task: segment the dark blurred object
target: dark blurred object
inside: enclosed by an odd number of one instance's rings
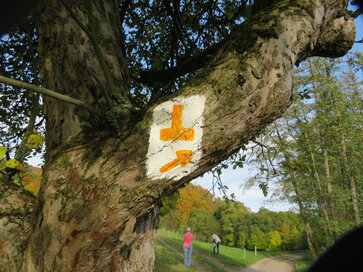
[[[352,0],[351,3],[351,5],[356,6],[358,6],[358,9],[357,10],[353,12],[352,16],[356,18],[357,17],[362,14],[363,14],[363,0]]]
[[[261,10],[273,4],[273,3],[279,1],[277,0],[254,0],[252,8],[252,14],[255,14]]]
[[[0,36],[4,34],[20,24],[21,24],[37,5],[41,1],[37,0],[1,0],[0,4],[2,13],[0,17]]]
[[[339,240],[322,255],[306,272],[343,272],[347,271],[352,272],[358,272],[363,271],[362,262],[361,258],[362,258],[363,229],[363,228],[363,225],[350,232],[344,236]]]

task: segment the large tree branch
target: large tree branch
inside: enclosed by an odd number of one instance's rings
[[[73,98],[69,96],[61,94],[52,90],[42,87],[27,83],[0,75],[0,83],[2,83],[16,87],[25,89],[45,95],[56,99],[61,101],[75,105],[83,108],[90,112],[100,116],[103,116],[101,112],[96,111],[92,106],[78,99]]]
[[[204,67],[210,63],[215,59],[218,58],[218,52],[222,47],[228,40],[228,39],[216,44],[202,52],[194,56],[185,58],[180,64],[167,70],[159,71],[147,70],[149,71],[142,71],[138,80],[139,82],[152,87],[158,87],[161,83],[165,83],[170,82],[182,76],[195,71]]]
[[[313,55],[320,55],[334,57],[342,56],[350,49],[354,41],[355,33],[355,26],[353,20],[344,14],[346,2],[339,0],[322,1],[300,0],[294,4],[287,0],[277,2],[268,9],[261,10],[252,20],[237,27],[229,40],[217,47],[214,52],[214,56],[201,56],[209,59],[210,63],[205,63],[205,68],[193,76],[189,83],[170,99],[170,104],[176,104],[193,95],[200,95],[206,97],[203,118],[203,136],[200,151],[202,155],[194,170],[182,178],[176,174],[173,182],[161,176],[156,168],[154,178],[161,182],[165,182],[166,192],[173,186],[177,188],[208,170],[238,150],[244,143],[250,139],[262,128],[282,115],[291,102],[292,73],[294,65]],[[173,76],[178,73],[199,67],[195,56],[188,66],[154,75],[154,81]],[[141,124],[137,135],[148,135],[147,127],[151,124],[149,118]],[[158,116],[159,112],[151,108],[146,116]],[[142,159],[147,151],[139,149],[135,151]],[[155,156],[151,160],[158,160],[161,155],[155,151]],[[149,141],[145,136],[143,142]]]

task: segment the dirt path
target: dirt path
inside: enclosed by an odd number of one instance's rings
[[[294,263],[298,260],[304,256],[300,255],[297,255],[287,254],[285,255],[280,255],[263,259],[258,261],[250,266],[242,270],[239,271],[241,272],[293,272],[294,270]]]
[[[237,272],[239,271],[232,268],[228,267],[211,256],[205,254],[205,253],[198,250],[196,250],[192,249],[198,254],[201,255],[210,262],[214,264],[216,266],[222,270],[220,271],[229,272]]]

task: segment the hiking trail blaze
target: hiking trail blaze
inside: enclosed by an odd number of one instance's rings
[[[181,97],[162,103],[154,109],[153,120],[150,131],[149,146],[146,165],[147,169],[147,175],[153,179],[170,178],[175,179],[179,179],[192,171],[201,156],[200,148],[203,132],[202,127],[205,96],[196,95],[188,97]]]

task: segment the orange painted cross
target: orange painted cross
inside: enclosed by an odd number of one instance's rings
[[[176,153],[177,158],[161,167],[160,170],[160,172],[166,172],[171,170],[179,165],[183,167],[185,166],[192,160],[193,156],[192,150],[177,150]]]
[[[194,140],[194,129],[192,128],[184,128],[182,127],[183,115],[184,105],[174,105],[172,114],[171,119],[171,127],[169,128],[165,128],[160,130],[160,140],[167,141],[171,141],[175,140],[190,141]]]
[[[174,105],[172,114],[171,119],[171,128],[165,128],[160,130],[160,139],[164,141],[171,141],[175,140],[190,141],[194,140],[194,128],[182,128],[184,105]],[[176,153],[176,158],[170,162],[166,164],[160,168],[160,172],[166,172],[171,170],[179,165],[183,167],[191,161],[193,157],[192,150],[177,150]]]

